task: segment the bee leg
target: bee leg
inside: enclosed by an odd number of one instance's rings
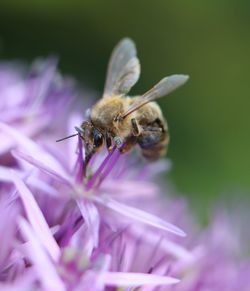
[[[134,136],[139,136],[140,132],[139,126],[137,120],[134,118],[132,118],[131,121],[132,128],[132,132]]]
[[[149,126],[151,127],[146,127],[146,130],[144,131],[149,132],[161,132],[165,131],[161,128],[157,127],[153,127]]]
[[[106,132],[105,138],[106,142],[106,146],[109,152],[112,150],[112,138],[109,132]]]
[[[131,136],[127,139],[126,140],[126,141],[122,148],[121,147],[120,151],[122,154],[127,152],[131,150],[137,143],[137,137],[135,136]]]
[[[169,141],[169,136],[167,130],[163,128],[157,127],[153,124],[152,126],[150,125],[145,127],[141,134],[138,138],[138,143],[141,148],[142,152],[142,155],[147,159],[152,161],[155,160],[159,159],[161,157],[166,154]]]
[[[94,150],[90,151],[89,152],[88,148],[86,148],[85,156],[84,165],[83,174],[84,172],[84,177],[88,176],[87,175],[87,167],[92,157],[95,153],[95,151]]]
[[[117,148],[121,148],[123,144],[124,140],[120,137],[119,136],[115,136],[113,140],[114,140],[115,145]]]

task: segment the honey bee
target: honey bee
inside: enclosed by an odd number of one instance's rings
[[[132,149],[134,146],[138,145],[142,154],[146,159],[151,161],[156,160],[166,154],[167,149],[169,142],[169,136],[167,123],[158,104],[153,101],[170,93],[185,83],[188,79],[188,75],[173,75],[164,78],[151,89],[142,95],[133,97],[126,95],[139,79],[140,71],[140,64],[138,59],[134,42],[129,37],[121,40],[113,50],[109,63],[103,97],[90,109],[88,119],[82,123],[80,128],[76,128],[84,143],[85,149],[85,168],[94,154],[104,146],[110,151],[115,147],[119,149],[121,153],[125,153]]]

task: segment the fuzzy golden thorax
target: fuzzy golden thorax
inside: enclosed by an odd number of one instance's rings
[[[114,96],[107,97],[99,100],[93,107],[91,111],[90,117],[92,124],[103,132],[109,131],[111,133],[115,136],[119,136],[124,138],[131,135],[131,119],[135,116],[132,114],[128,117],[123,120],[117,121],[116,122],[116,118],[121,115],[128,110],[130,103],[131,105],[132,99],[129,97],[123,97],[119,95],[112,95]]]

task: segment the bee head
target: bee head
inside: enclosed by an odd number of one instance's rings
[[[87,165],[94,153],[98,151],[102,146],[103,145],[104,137],[102,133],[89,121],[86,121],[82,123],[81,128],[78,132],[80,133],[81,137],[83,140],[85,147],[85,165]]]

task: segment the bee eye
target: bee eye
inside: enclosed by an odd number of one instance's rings
[[[94,146],[98,148],[99,147],[103,144],[103,136],[99,131],[95,129],[93,132]]]

